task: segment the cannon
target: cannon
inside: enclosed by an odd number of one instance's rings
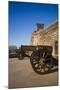
[[[40,45],[34,46],[29,45],[31,46],[23,45],[17,50],[17,56],[19,60],[23,60],[25,58],[23,57],[28,57],[30,60],[31,65],[34,71],[39,74],[46,74],[56,70],[58,70],[58,60],[52,56],[52,52],[53,50],[52,46],[48,46],[42,45],[44,46]]]

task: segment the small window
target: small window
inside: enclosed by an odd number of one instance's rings
[[[58,54],[58,41],[56,41],[55,44],[55,54]]]

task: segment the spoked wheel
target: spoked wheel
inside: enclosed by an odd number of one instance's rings
[[[35,53],[34,51],[32,54],[30,60],[32,66],[35,72],[39,73],[40,74],[46,74],[50,72],[51,70],[52,64],[51,60],[52,62],[51,58],[48,58],[47,60],[47,55],[45,51],[41,51],[40,54],[37,52]]]
[[[22,60],[24,58],[22,54],[19,54],[18,57],[19,60]]]

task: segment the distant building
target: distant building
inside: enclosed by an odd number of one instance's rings
[[[44,28],[44,24],[37,24],[37,31],[34,31],[32,34],[31,41],[31,45],[48,45],[53,47],[53,53],[51,53],[55,56],[58,55],[58,21],[56,21],[50,25],[46,28]]]
[[[17,48],[17,46],[11,45],[10,47],[9,45],[9,50],[10,52],[14,52]]]

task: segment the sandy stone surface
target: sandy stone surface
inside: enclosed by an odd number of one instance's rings
[[[58,85],[58,72],[57,71],[49,74],[41,75],[40,75],[35,72],[34,71],[32,68],[31,63],[30,65],[30,60],[27,58],[26,58],[23,60],[19,60],[16,58],[11,58],[13,59],[9,59],[9,88],[16,88],[20,87],[18,88],[25,87],[32,87],[36,86],[34,87],[39,86],[39,87],[42,86],[48,86],[55,85],[53,86]]]

